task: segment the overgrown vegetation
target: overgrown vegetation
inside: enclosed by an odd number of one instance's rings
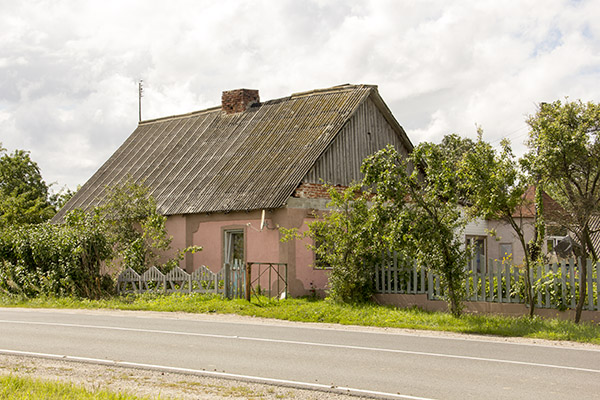
[[[170,249],[171,238],[165,228],[166,217],[159,214],[153,197],[149,195],[149,188],[142,184],[138,184],[128,178],[124,183],[107,188],[107,201],[101,206],[96,208],[95,212],[102,222],[107,239],[113,246],[115,254],[115,262],[122,264],[120,269],[131,268],[140,274],[150,266],[157,264],[160,252]]]
[[[4,227],[0,232],[0,290],[6,293],[28,296],[36,296],[41,294],[57,296],[79,296],[95,298],[112,291],[112,279],[100,274],[101,264],[112,256],[112,247],[105,234],[98,215],[88,215],[82,212],[69,213],[63,225],[42,224]]]
[[[374,207],[378,214],[386,215],[382,219],[390,221],[384,228],[383,237],[388,238],[391,249],[399,252],[407,258],[411,258],[440,276],[445,296],[453,316],[460,316],[465,295],[464,281],[466,276],[465,266],[469,255],[469,249],[464,246],[462,235],[467,221],[460,207],[461,194],[456,162],[460,157],[463,150],[460,138],[449,135],[441,144],[421,143],[405,159],[391,145],[365,160],[361,169],[365,176],[363,182],[363,186],[373,188],[373,193],[367,193],[372,199]]]
[[[329,277],[329,295],[334,301],[354,303],[369,301],[374,293],[374,268],[389,254],[395,251],[400,260],[418,260],[420,264],[439,274],[451,312],[456,316],[460,315],[465,292],[463,284],[466,272],[464,268],[468,258],[469,249],[464,247],[460,236],[467,221],[460,209],[460,188],[456,164],[466,150],[465,146],[470,143],[453,135],[445,138],[442,144],[423,143],[416,147],[412,153],[405,157],[389,146],[364,160],[361,169],[364,175],[363,182],[342,192],[330,187],[330,212],[309,225],[309,230],[302,236],[310,236],[316,244],[312,246],[318,262],[332,268]],[[288,240],[293,232],[287,232],[284,240]]]
[[[157,213],[155,201],[148,193],[148,187],[128,181],[107,189],[107,200],[103,205],[88,212],[74,210],[65,216],[63,223],[13,224],[3,226],[0,230],[0,290],[6,294],[34,297],[39,295],[62,296],[74,296],[94,298],[113,294],[115,285],[112,276],[102,273],[102,265],[118,264],[116,270],[129,267],[141,273],[150,266],[155,265],[166,271],[170,269],[181,260],[186,252],[194,252],[202,249],[197,246],[183,249],[173,259],[159,265],[158,253],[169,249],[170,239],[165,227],[166,218]]]
[[[525,211],[535,206],[528,203],[528,199],[524,196],[527,189],[532,183],[532,179],[523,173],[507,139],[501,141],[501,151],[497,152],[491,145],[482,139],[482,130],[478,131],[478,139],[471,150],[464,157],[460,164],[461,174],[464,178],[462,184],[468,204],[467,210],[472,216],[504,221],[514,230],[525,256],[522,261],[524,265],[524,296],[529,308],[529,315],[533,317],[536,304],[534,286],[531,274],[531,269],[541,253],[539,240],[529,243],[526,237],[526,227],[523,218]]]
[[[78,299],[66,297],[58,298],[41,297],[30,299],[23,299],[0,297],[0,306],[13,307],[71,308],[166,311],[173,312],[234,314],[294,321],[326,323],[335,323],[349,325],[372,326],[430,330],[478,334],[535,338],[553,340],[565,340],[600,344],[600,325],[593,323],[576,324],[571,321],[552,319],[487,315],[464,314],[459,318],[448,313],[423,311],[416,308],[402,309],[377,305],[372,303],[348,304],[325,300],[294,299],[274,300],[263,298],[249,302],[240,299],[228,300],[218,296],[195,294],[174,294],[170,295],[144,294],[98,300]]]

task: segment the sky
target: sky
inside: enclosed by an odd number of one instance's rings
[[[221,91],[242,88],[258,89],[262,101],[346,83],[378,85],[379,92],[415,146],[422,141],[439,142],[446,133],[475,138],[477,125],[484,130],[484,139],[496,145],[505,137],[509,138],[517,155],[524,154],[528,130],[526,120],[541,103],[564,99],[600,102],[600,1],[521,0],[517,1],[315,0],[171,1],[0,0],[0,143],[10,152],[19,149],[28,150],[54,191],[83,184],[131,134],[138,124],[138,81],[143,79],[142,120],[190,112],[220,105]]]

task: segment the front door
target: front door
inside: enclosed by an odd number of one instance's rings
[[[244,234],[243,230],[225,230],[224,233],[224,263],[228,263],[231,267],[243,265],[244,261]]]
[[[244,242],[244,230],[224,230],[224,265],[225,275],[224,279],[225,291],[225,295],[229,298],[235,297],[240,298],[245,298],[245,267],[244,263],[245,257],[244,251],[245,247]]]

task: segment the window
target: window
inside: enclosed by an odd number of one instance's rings
[[[472,254],[472,258],[469,266],[471,270],[477,271],[479,273],[487,271],[486,255],[486,238],[482,237],[466,236],[466,245],[471,248]]]
[[[324,252],[328,252],[327,248],[326,248],[324,243],[317,237],[315,240],[314,263],[314,269],[332,269],[332,267],[326,260],[322,255]]]

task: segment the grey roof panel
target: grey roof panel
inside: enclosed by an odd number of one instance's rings
[[[245,112],[234,114],[224,114],[219,107],[188,114],[141,122],[134,132],[54,218],[59,220],[67,211],[77,208],[87,209],[103,202],[106,187],[123,182],[129,176],[148,185],[157,202],[160,212],[167,215],[256,209],[281,207],[358,107],[377,87],[366,85],[345,85],[337,87],[297,94],[285,98],[268,101],[253,106]]]

